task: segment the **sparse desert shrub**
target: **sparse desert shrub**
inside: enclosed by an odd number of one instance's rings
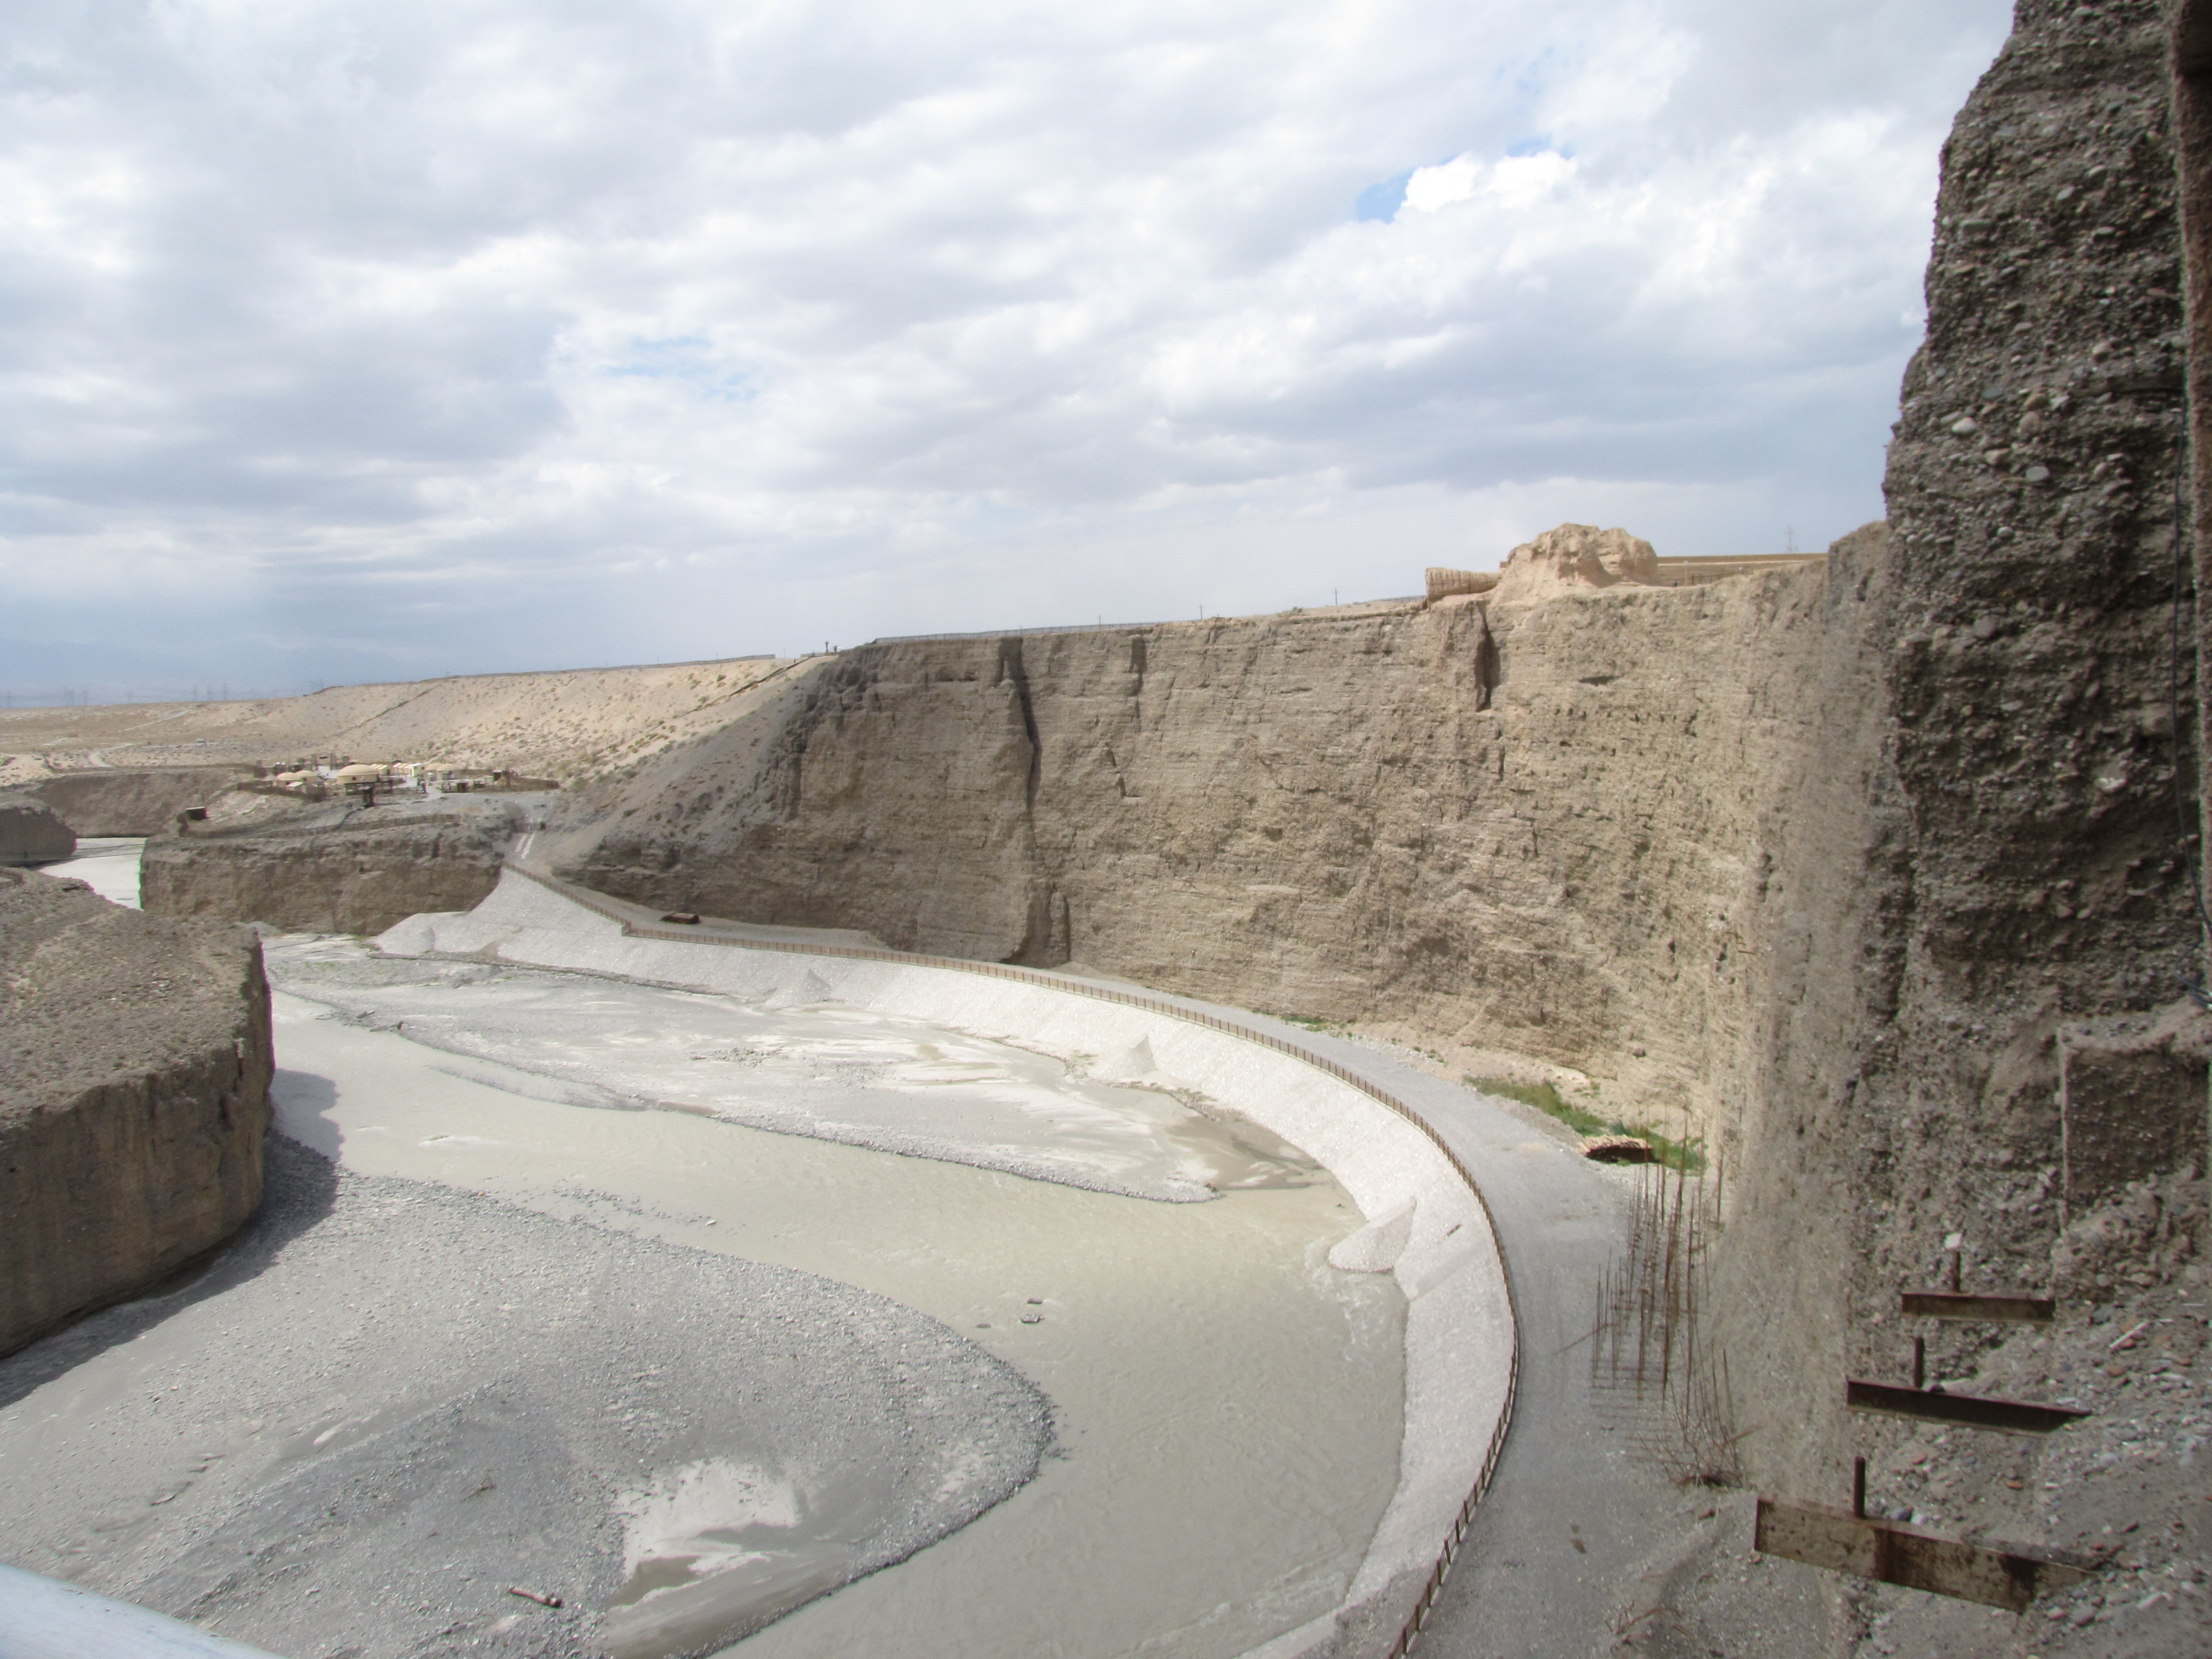
[[[1486,1093],[1512,1099],[1540,1110],[1583,1135],[1627,1134],[1650,1143],[1656,1162],[1668,1169],[1693,1175],[1703,1173],[1706,1163],[1701,1142],[1692,1137],[1673,1137],[1648,1125],[1591,1111],[1564,1097],[1551,1083],[1527,1083],[1507,1078],[1462,1076],[1464,1085]]]

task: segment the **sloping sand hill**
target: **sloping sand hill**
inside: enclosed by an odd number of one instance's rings
[[[266,764],[318,755],[342,755],[362,761],[421,760],[460,768],[504,768],[564,780],[616,769],[725,724],[807,659],[748,658],[673,665],[459,677],[419,682],[336,687],[306,696],[271,700],[3,710],[0,717],[0,787],[68,770],[240,763]]]

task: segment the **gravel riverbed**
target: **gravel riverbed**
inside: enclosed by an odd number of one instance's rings
[[[628,1659],[696,1650],[918,1548],[969,1520],[1029,1480],[1050,1443],[1048,1405],[1013,1369],[924,1315],[834,1280],[538,1214],[433,1183],[362,1176],[272,1136],[268,1200],[246,1236],[193,1282],[102,1314],[0,1364],[0,1529],[18,1564],[143,1601],[278,1652],[370,1659],[473,1651],[565,1656],[606,1644]],[[642,1607],[644,1589],[689,1582],[686,1562],[752,1559]],[[715,1521],[705,1536],[687,1528],[687,1503]],[[738,1508],[695,1501],[715,1484]]]

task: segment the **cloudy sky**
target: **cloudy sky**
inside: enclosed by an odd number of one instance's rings
[[[12,7],[0,54],[0,682],[17,701],[67,685],[107,696],[800,650],[902,632],[1265,611],[1418,591],[1425,564],[1492,566],[1517,541],[1565,519],[1626,525],[1671,555],[1818,546],[1881,512],[1878,477],[1899,372],[1916,343],[1938,149],[1951,116],[2003,38],[2004,0],[119,0]]]

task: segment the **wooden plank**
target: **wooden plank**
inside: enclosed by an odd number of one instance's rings
[[[1833,1507],[1778,1499],[1763,1494],[1757,1500],[1754,1546],[1757,1551],[1832,1571],[2022,1613],[2041,1595],[2064,1589],[2089,1576],[2087,1565],[2022,1547],[1974,1544],[1902,1523],[1863,1517]]]
[[[2018,1296],[1984,1295],[1937,1290],[1902,1292],[1902,1312],[1907,1316],[1977,1322],[2050,1323],[2055,1316],[2055,1304],[2052,1299]]]
[[[1917,1419],[2016,1432],[2048,1433],[2091,1414],[2087,1410],[1970,1395],[1847,1378],[1846,1403],[1850,1407]]]

